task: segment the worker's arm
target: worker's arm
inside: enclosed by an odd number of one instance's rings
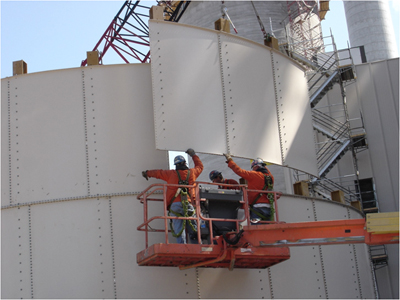
[[[228,159],[228,167],[232,169],[234,173],[243,178],[248,180],[249,179],[252,177],[251,174],[252,173],[251,171],[247,171],[239,167],[232,159]]]
[[[156,169],[154,170],[147,170],[146,173],[148,177],[150,177],[160,179],[166,181],[167,181],[171,174],[171,170],[166,170]]]
[[[196,179],[202,172],[204,168],[204,167],[200,159],[197,155],[193,155],[192,158],[195,165],[196,166],[192,169],[194,170],[194,175]]]

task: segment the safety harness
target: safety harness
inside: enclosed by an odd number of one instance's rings
[[[183,188],[179,187],[177,190],[176,194],[174,196],[171,200],[169,206],[169,211],[168,215],[170,216],[171,213],[178,217],[190,217],[194,215],[195,214],[195,210],[188,210],[190,202],[188,200],[189,195],[188,192],[188,188],[184,187]],[[170,206],[174,201],[179,194],[180,194],[183,211],[183,215],[175,211],[171,210]],[[172,219],[170,219],[170,226],[171,232],[174,237],[179,237],[182,233],[186,226],[186,222],[183,222],[182,228],[179,233],[175,233],[175,232],[172,225]],[[180,174],[177,169],[176,171],[179,179],[178,184],[181,185],[189,185],[189,181],[188,181],[190,174],[190,170],[188,170],[187,176],[185,180],[181,180]],[[191,221],[188,222],[189,223],[193,231],[193,232],[197,232],[197,228],[193,225]]]
[[[261,189],[271,191],[273,190],[273,184],[271,176],[263,174],[264,178],[264,187]],[[260,193],[253,201],[250,205],[250,210],[258,216],[264,221],[267,221],[267,219],[264,215],[260,213],[255,209],[254,210],[253,206],[259,199],[263,194],[264,193]],[[275,211],[274,206],[274,195],[271,193],[267,193],[267,197],[270,203],[270,207],[271,213],[270,220],[273,221],[274,219],[274,215]]]

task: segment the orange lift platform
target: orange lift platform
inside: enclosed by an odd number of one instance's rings
[[[197,182],[192,186],[184,186],[195,189],[196,195],[196,212],[200,211],[214,202],[222,203],[223,212],[230,210],[226,204],[233,202],[234,210],[239,206],[244,209],[244,217],[240,219],[222,213],[222,217],[213,215],[210,210],[205,213],[197,213],[195,217],[182,217],[168,216],[167,204],[164,198],[168,186],[177,187],[183,187],[178,185],[154,184],[149,187],[137,197],[143,203],[144,211],[144,221],[137,229],[145,232],[146,248],[137,254],[137,263],[141,266],[162,266],[177,267],[184,269],[198,267],[221,268],[249,268],[256,269],[267,268],[289,259],[290,255],[289,247],[296,246],[342,244],[364,243],[370,245],[390,244],[399,243],[399,213],[381,213],[367,214],[366,219],[360,219],[290,223],[280,222],[278,210],[279,192],[256,191],[262,193],[271,193],[274,197],[274,221],[259,221],[259,225],[241,226],[242,222],[250,224],[249,209],[247,198],[247,191],[256,192],[248,189],[246,185],[237,185],[238,190],[232,190],[204,188],[199,184],[214,185],[206,182]],[[176,240],[169,233],[168,224],[170,219],[194,220],[199,224],[207,224],[204,229],[198,226],[197,237],[199,244],[178,244],[169,242],[169,238]],[[156,201],[163,202],[164,210],[164,216],[148,217],[148,205],[150,201]],[[159,243],[149,246],[149,232],[165,233],[165,243]],[[221,224],[230,226],[230,230],[220,235],[215,229],[215,224]],[[152,228],[151,223],[163,224],[162,228]],[[205,232],[207,239],[203,238]]]

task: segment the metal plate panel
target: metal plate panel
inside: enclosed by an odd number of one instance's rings
[[[279,119],[279,125],[281,136],[281,144],[283,156],[283,164],[292,168],[300,170],[313,175],[318,175],[314,135],[312,123],[311,110],[309,103],[309,98],[306,78],[303,70],[291,60],[286,57],[273,53],[273,60],[274,76],[276,83],[276,87],[277,107]]]
[[[381,127],[381,133],[384,140],[385,152],[388,162],[388,170],[389,176],[386,180],[390,181],[394,199],[399,199],[399,128],[398,124],[399,119],[398,110],[395,103],[399,103],[399,98],[394,98],[394,93],[393,84],[391,80],[387,62],[379,62],[371,64],[370,70],[374,77],[374,85],[377,95],[379,95],[379,102],[376,98],[372,99],[378,102],[378,111],[374,114],[379,116],[380,122],[379,127]],[[397,205],[397,211],[398,209],[398,201],[394,201]],[[398,81],[397,83],[397,91],[398,89]]]
[[[347,294],[349,298],[361,298],[361,291],[359,283],[360,281],[358,269],[358,262],[352,244],[342,244],[344,245],[324,246],[320,246],[321,250],[321,255],[324,266],[324,274],[326,279],[327,289],[327,297],[332,298],[340,298]],[[328,220],[340,220],[349,219],[349,209],[347,206],[327,201],[314,201],[316,215],[317,221]],[[341,290],[337,289],[338,285],[342,287]],[[339,273],[343,275],[338,276]]]
[[[224,108],[217,34],[213,32],[187,26],[179,26],[170,22],[156,22],[150,20],[150,42],[152,57],[152,74],[155,130],[156,134],[156,145],[157,149],[186,151],[190,147],[199,152],[214,153],[222,153],[227,151],[226,134],[224,118]]]
[[[30,207],[22,207],[20,208],[1,210],[1,287],[1,299],[29,298],[33,298],[34,294],[31,285],[31,251],[30,244],[31,240],[30,229]]]
[[[259,299],[267,299],[272,298],[269,281],[268,269],[263,270],[247,269],[249,270],[241,269],[235,269],[231,271],[227,269],[213,269],[199,268],[198,275],[200,294],[201,298],[222,299],[246,299],[250,298]]]
[[[33,267],[33,278],[35,297],[40,298],[114,298],[112,243],[109,200],[102,198],[84,200],[61,202],[38,205],[32,207],[32,237]]]
[[[221,60],[223,68],[223,81],[225,93],[227,126],[230,151],[232,155],[251,158],[260,157],[271,163],[282,164],[279,135],[278,122],[276,107],[273,75],[272,71],[271,52],[268,47],[226,34],[220,34],[221,46]]]
[[[10,120],[11,176],[12,204],[57,198],[65,196],[80,196],[86,194],[86,172],[85,147],[82,96],[82,86],[80,69],[69,69],[69,70],[45,72],[13,77],[8,79],[10,83]]]
[[[281,299],[301,299],[299,298],[309,299],[326,298],[325,293],[324,277],[323,268],[321,264],[320,254],[318,246],[306,246],[302,247],[291,247],[290,252],[291,258],[288,260],[270,268],[271,272],[271,284],[274,298]]]
[[[339,220],[349,219],[348,210],[347,206],[338,203],[333,201],[327,200],[315,200],[314,203],[315,207],[316,221],[320,221]]]
[[[400,91],[398,87],[399,81],[399,58],[395,58],[397,59],[388,60],[388,65],[389,77],[391,82],[391,86],[393,91],[393,98],[396,110],[396,115],[398,118],[399,114],[399,100],[398,102],[399,97],[399,93]]]
[[[151,85],[150,64],[130,64],[128,65],[96,66],[88,67],[84,69],[85,98],[88,151],[88,172],[90,180],[90,195],[132,192],[141,192],[145,181],[141,174],[142,170],[158,168],[163,169],[168,169],[167,151],[156,150],[155,144]]]
[[[306,246],[302,247],[291,247],[290,251],[291,259],[271,268],[272,285],[274,293],[274,297],[281,299],[306,298],[326,298],[325,284],[324,279],[324,271],[321,260],[321,254],[318,246]],[[315,218],[313,200],[301,197],[282,196],[278,201],[279,220],[289,223],[296,222],[313,222]],[[289,289],[284,287],[289,284],[292,287]],[[281,278],[286,278],[282,283]],[[298,278],[303,278],[299,282]],[[298,292],[303,290],[303,294]],[[307,285],[307,289],[303,288]]]
[[[362,298],[367,299],[377,298],[377,295],[375,295],[375,287],[373,283],[374,281],[373,267],[372,262],[370,258],[369,251],[369,247],[364,244],[354,244],[353,247],[355,255],[357,262],[357,268],[360,286],[361,294]]]
[[[173,23],[150,21],[154,115],[157,149],[184,150],[190,146],[199,152],[218,154],[229,151],[235,156],[251,158],[261,156],[264,160],[282,165],[282,156],[286,158],[283,164],[316,175],[317,170],[310,108],[308,102],[307,84],[302,69],[288,58],[276,53],[274,64],[279,65],[276,73],[271,62],[271,50],[253,42],[221,32]],[[278,103],[288,117],[281,119],[277,118],[277,97],[282,100]],[[278,122],[283,122],[280,129],[284,131],[279,138]],[[284,153],[280,146],[286,147]],[[186,134],[189,127],[190,134]],[[176,49],[180,50],[178,55]]]
[[[113,245],[115,261],[116,288],[118,298],[128,299],[137,298],[143,299],[178,298],[197,298],[197,283],[196,270],[192,269],[180,271],[178,268],[166,267],[144,267],[138,266],[135,254],[145,249],[145,233],[135,230],[143,221],[143,205],[134,197],[116,197],[112,199],[113,233]],[[154,233],[149,232],[150,244],[163,242],[165,241],[164,234]],[[149,216],[160,215],[162,211],[162,202],[157,202],[157,205],[150,205],[150,209]],[[152,228],[160,228],[155,226],[151,223]],[[170,242],[174,242],[174,237]]]
[[[346,294],[349,299],[362,298],[359,282],[360,282],[358,267],[359,263],[356,258],[352,244],[342,244],[344,245],[325,246],[321,246],[322,256],[324,267],[324,272],[327,284],[327,290],[328,292],[327,297],[334,299],[342,298]]]
[[[385,134],[386,128],[382,128],[383,121],[386,117],[380,113],[380,107],[386,99],[380,96],[381,91],[375,84],[376,79],[371,70],[372,68],[371,64],[364,64],[357,67],[357,79],[356,84],[364,119],[365,129],[367,133],[368,147],[371,158],[371,163],[376,187],[376,191],[378,199],[386,199],[380,202],[380,211],[389,211],[398,210],[398,201],[395,200],[398,193],[398,180],[395,186],[392,186],[392,181],[388,180],[388,172],[392,167],[398,169],[398,165],[393,164],[387,155],[381,155],[388,152],[387,147],[398,147],[398,142],[389,144],[390,141],[386,140]],[[398,128],[398,122],[393,122],[391,126]],[[392,160],[398,160],[398,155]],[[398,141],[398,135],[396,139]]]
[[[312,200],[307,198],[299,197],[292,197],[284,195],[279,198],[276,205],[278,209],[279,221],[291,223],[296,222],[309,222],[314,221],[314,213]]]

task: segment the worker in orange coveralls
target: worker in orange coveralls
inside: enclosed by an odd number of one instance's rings
[[[203,164],[193,149],[189,148],[186,153],[191,156],[196,167],[189,169],[183,156],[179,155],[175,157],[174,162],[175,166],[175,170],[147,170],[142,172],[142,176],[148,180],[149,177],[157,178],[165,181],[169,184],[189,185],[193,185],[196,180],[203,170]],[[181,217],[195,217],[195,211],[191,202],[195,200],[195,193],[194,189],[190,189],[174,187],[167,187],[166,198],[168,202],[167,206],[171,215]],[[189,236],[192,244],[197,244],[197,226],[195,221],[185,221],[181,219],[173,219],[171,229],[173,236],[177,238],[177,243],[186,244],[186,232],[185,227],[187,227]]]
[[[218,183],[234,185],[238,185],[238,183],[236,180],[232,179],[224,179],[222,173],[217,170],[214,170],[210,172],[209,176],[210,180],[214,183]],[[218,188],[221,189],[241,189],[237,186],[225,186],[219,185]]]
[[[230,154],[224,154],[227,160],[228,166],[238,175],[247,180],[249,190],[267,190],[272,191],[274,182],[274,178],[266,166],[262,159],[258,158],[254,160],[251,166],[252,171],[247,171],[240,168],[233,160]],[[267,221],[273,220],[274,211],[273,210],[273,202],[273,194],[252,192],[248,192],[248,202],[250,210],[250,217],[251,225],[256,225],[260,220]],[[278,199],[281,194],[280,192],[277,196]]]

